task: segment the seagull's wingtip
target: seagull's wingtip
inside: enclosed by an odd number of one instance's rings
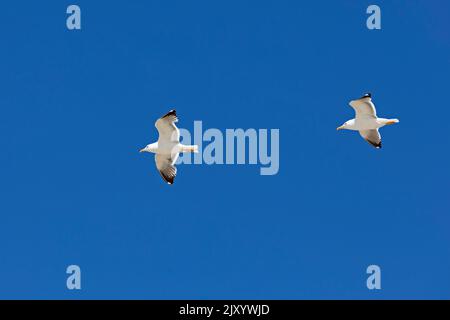
[[[176,111],[177,110],[173,109],[171,110],[163,116],[160,118],[170,117],[168,116],[173,116],[177,117],[176,112]]]

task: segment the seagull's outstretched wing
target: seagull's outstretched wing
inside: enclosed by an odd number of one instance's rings
[[[350,105],[355,111],[356,116],[355,117],[356,119],[361,118],[377,118],[375,105],[373,103],[371,99],[371,95],[369,94],[365,94],[364,96],[356,100],[354,100],[350,101]]]
[[[174,164],[178,158],[178,154],[172,156],[166,155],[156,154],[155,157],[156,166],[162,178],[169,184],[173,184],[175,177],[177,173],[177,169]]]
[[[372,130],[360,130],[359,132],[360,134],[365,140],[376,148],[381,148],[381,137],[377,128]]]
[[[178,129],[175,124],[178,120],[175,110],[171,110],[165,115],[156,121],[155,126],[159,133],[159,141],[166,141],[179,142],[180,138],[180,134]]]

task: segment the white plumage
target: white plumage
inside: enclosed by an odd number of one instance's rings
[[[184,145],[180,143],[180,134],[178,129],[175,124],[178,120],[175,110],[171,110],[165,115],[156,121],[155,126],[157,128],[159,135],[158,141],[148,145],[139,151],[142,152],[148,152],[155,153],[155,158],[156,166],[162,178],[169,184],[173,184],[175,177],[177,173],[177,169],[174,164],[178,158],[180,152],[198,152],[198,146]]]
[[[376,148],[381,148],[381,137],[378,129],[384,126],[400,122],[398,119],[393,119],[377,118],[376,109],[372,101],[370,92],[358,99],[350,101],[350,105],[355,111],[355,118],[346,122],[336,130],[340,130],[344,129],[358,131],[365,140]]]

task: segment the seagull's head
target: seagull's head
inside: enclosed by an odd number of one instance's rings
[[[150,144],[146,146],[138,152],[146,152],[155,153],[157,148],[157,143],[152,143],[154,144]]]
[[[348,125],[346,121],[344,124],[336,128],[336,130],[341,130],[346,129],[346,128]]]
[[[351,129],[352,129],[352,126],[353,128],[355,124],[355,120],[353,118],[352,120],[346,121],[343,125],[339,126],[336,130]]]

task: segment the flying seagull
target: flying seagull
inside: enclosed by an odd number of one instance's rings
[[[392,119],[378,118],[376,114],[376,110],[371,98],[371,94],[368,93],[358,99],[350,101],[350,105],[355,111],[355,119],[352,119],[346,122],[336,130],[340,130],[344,129],[358,131],[365,140],[376,148],[381,148],[381,137],[378,129],[384,126],[394,124],[399,122],[399,119]]]
[[[159,135],[158,141],[148,145],[139,151],[142,152],[146,152],[155,153],[155,158],[156,166],[162,178],[169,184],[173,184],[175,177],[177,173],[177,169],[174,164],[178,158],[180,152],[198,152],[198,145],[184,145],[180,143],[180,133],[175,124],[178,120],[175,110],[171,110],[166,114],[156,121],[155,126],[157,128]]]

